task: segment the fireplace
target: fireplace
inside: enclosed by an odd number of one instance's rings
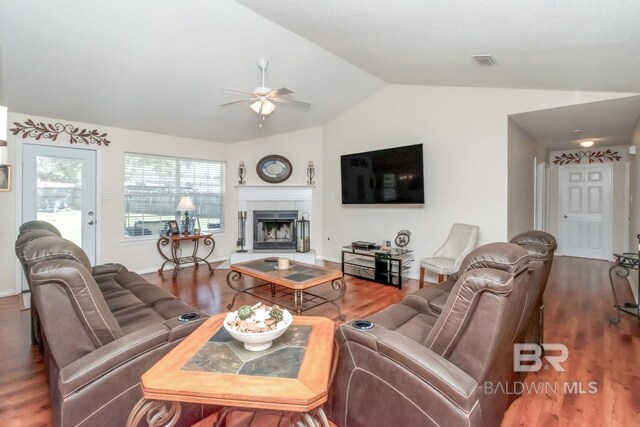
[[[296,250],[295,227],[295,222],[299,213],[294,210],[255,210],[253,213],[253,250],[268,250],[279,249]]]

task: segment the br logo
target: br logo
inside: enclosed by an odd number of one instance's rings
[[[555,343],[545,343],[541,345],[530,343],[524,343],[520,344],[514,344],[514,359],[513,366],[515,372],[538,372],[542,367],[542,357],[557,371],[562,372],[566,371],[560,363],[565,362],[568,357],[569,352],[567,347],[563,344]],[[545,356],[542,356],[543,346],[545,351]],[[548,354],[553,352],[555,354]]]

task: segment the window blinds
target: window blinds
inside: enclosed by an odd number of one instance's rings
[[[166,221],[177,220],[180,225],[180,213],[175,210],[182,196],[189,195],[196,207],[195,211],[189,213],[196,221],[194,226],[214,232],[223,231],[224,205],[224,163],[220,162],[137,154],[125,153],[125,236],[130,237],[162,234],[166,229]]]

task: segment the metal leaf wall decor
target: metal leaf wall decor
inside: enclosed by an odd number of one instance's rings
[[[94,144],[108,146],[111,142],[106,139],[107,133],[100,133],[96,130],[81,129],[71,124],[54,123],[56,124],[35,123],[32,119],[28,119],[24,124],[14,122],[15,127],[10,129],[14,136],[22,132],[22,138],[32,137],[37,140],[44,139],[49,139],[55,142],[60,134],[65,134],[69,135],[71,144],[83,143],[87,145]]]
[[[602,151],[581,151],[569,154],[565,153],[559,156],[555,156],[553,163],[555,164],[562,165],[574,163],[579,164],[584,158],[588,159],[588,163],[603,163],[607,161],[619,161],[621,158],[617,151],[612,151],[609,149]]]

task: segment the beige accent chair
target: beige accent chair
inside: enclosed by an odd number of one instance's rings
[[[466,255],[476,248],[479,234],[479,227],[474,225],[455,223],[452,227],[449,235],[442,247],[435,252],[434,256],[421,259],[420,264],[420,288],[424,288],[424,281],[425,269],[438,275],[438,283],[443,281],[446,276],[456,273],[459,269],[462,262]]]

